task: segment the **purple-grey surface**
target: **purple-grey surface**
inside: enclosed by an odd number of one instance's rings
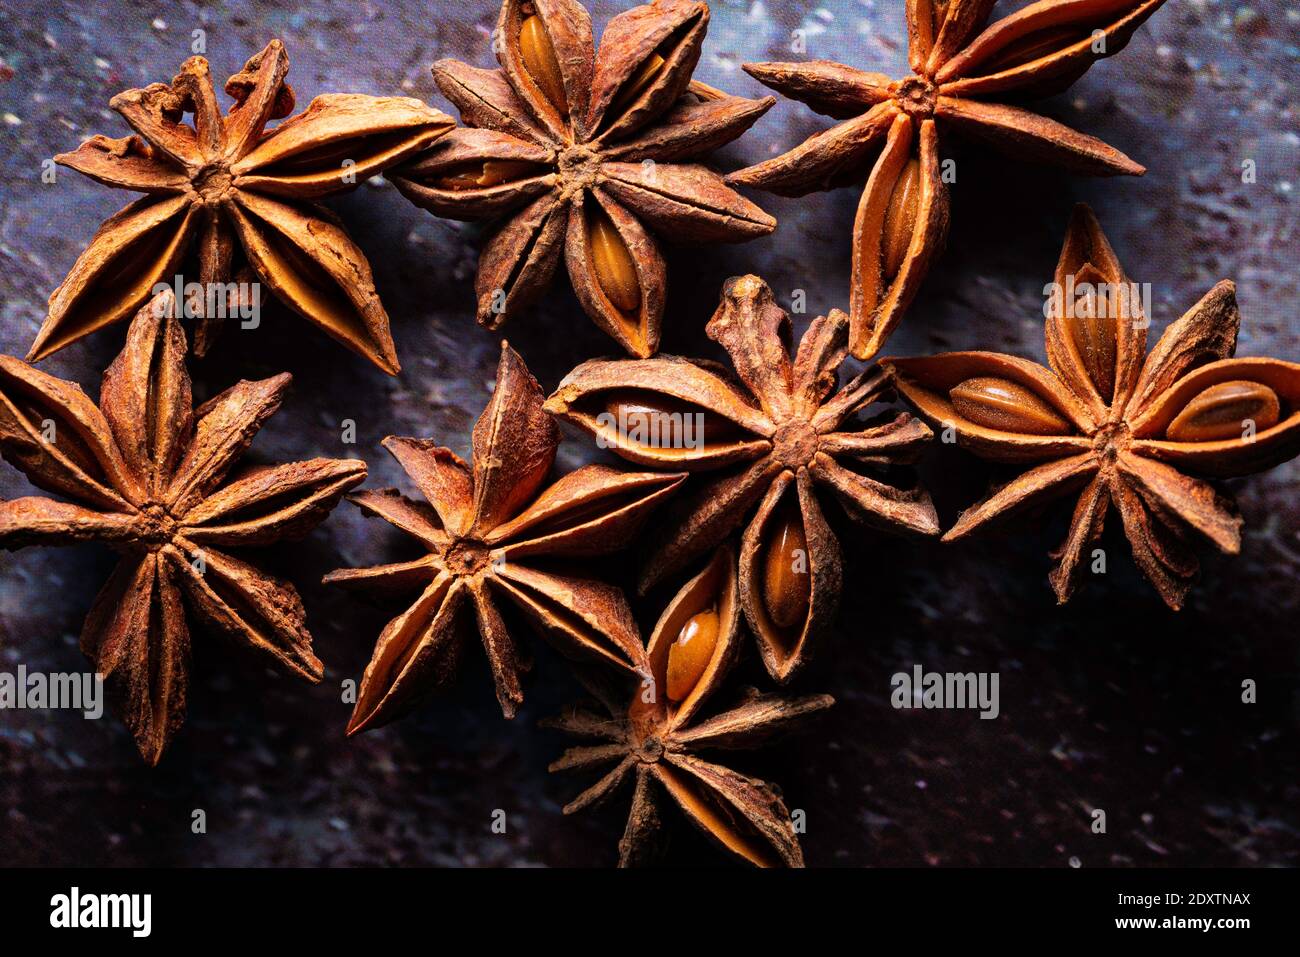
[[[833,693],[839,704],[806,738],[735,758],[736,768],[781,783],[788,805],[806,812],[805,856],[811,865],[1293,865],[1300,862],[1300,697],[1297,684],[1300,542],[1300,465],[1233,483],[1247,524],[1241,556],[1204,555],[1203,574],[1181,614],[1170,613],[1133,569],[1122,534],[1107,530],[1108,569],[1061,609],[1047,587],[1048,552],[1063,536],[1068,505],[973,544],[904,543],[840,526],[850,576],[835,635],[797,691]],[[481,655],[467,655],[459,682],[399,724],[347,741],[341,683],[359,677],[379,632],[398,607],[320,587],[324,571],[402,558],[400,535],[345,503],[307,540],[264,551],[257,559],[301,590],[327,679],[309,687],[234,653],[223,640],[196,633],[188,722],[158,769],[144,767],[123,725],[66,711],[0,711],[0,864],[179,865],[608,865],[614,861],[628,795],[601,811],[566,819],[560,808],[590,781],[545,771],[567,742],[536,724],[581,692],[561,660],[517,626],[538,657],[520,716],[502,721]],[[1047,114],[1115,145],[1149,167],[1144,179],[1083,180],[970,149],[960,152],[949,247],[887,350],[898,355],[977,347],[1043,358],[1041,304],[1072,204],[1090,202],[1134,280],[1153,284],[1156,333],[1222,278],[1236,279],[1244,323],[1238,353],[1299,360],[1296,206],[1300,13],[1282,1],[1170,0],[1118,55],[1042,106]],[[25,356],[52,292],[99,224],[128,198],[65,169],[43,183],[43,163],[94,133],[127,134],[107,102],[117,91],[170,79],[199,34],[219,81],[275,36],[285,41],[300,104],[325,91],[416,95],[447,111],[427,68],[441,56],[489,66],[497,2],[14,3],[0,1],[0,352]],[[332,204],[373,263],[404,369],[390,379],[287,313],[272,311],[257,331],[230,330],[193,372],[204,398],[240,379],[292,371],[295,390],[250,452],[263,461],[359,456],[370,462],[370,487],[401,485],[404,478],[377,443],[388,434],[431,436],[462,454],[491,386],[500,339],[473,324],[472,282],[481,230],[426,215],[379,180]],[[846,304],[853,188],[791,200],[751,194],[781,221],[773,237],[738,247],[672,251],[663,351],[722,358],[701,332],[727,276],[759,272],[785,303],[803,289],[810,315]],[[739,69],[744,61],[828,58],[900,77],[907,72],[902,0],[828,0],[822,4],[717,0],[697,77],[736,94],[765,92]],[[114,558],[96,545],[0,553],[0,671],[83,669],[75,636]],[[548,391],[577,362],[612,349],[583,315],[561,276],[545,305],[504,330]],[[889,677],[918,663],[933,671],[999,671],[1002,715],[891,709]],[[731,170],[790,148],[829,122],[785,101],[717,159]],[[992,474],[973,457],[937,448],[923,468],[946,523],[983,492]],[[41,367],[97,393],[100,373],[123,343],[121,324],[68,347]],[[669,862],[714,864],[720,857],[684,823],[673,830]],[[20,473],[0,465],[0,497],[31,494]],[[562,469],[593,458],[573,433],[561,451]],[[768,684],[750,655],[732,684]],[[592,3],[597,30],[628,3]],[[646,630],[663,597],[634,604]],[[1241,703],[1244,680],[1258,682],[1258,704]],[[356,445],[339,441],[345,419],[357,422]],[[1093,833],[1093,809],[1106,811],[1106,833]],[[609,566],[627,580],[628,560]]]

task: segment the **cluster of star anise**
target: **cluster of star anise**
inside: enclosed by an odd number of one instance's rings
[[[1005,100],[1061,90],[1123,45],[1164,0],[1040,0],[986,27],[994,0],[908,0],[910,76],[900,81],[823,61],[745,66],[761,82],[844,121],[790,152],[726,178],[698,161],[745,132],[775,101],[736,98],[693,80],[710,14],[703,0],[652,0],[611,19],[597,47],[587,11],[577,0],[503,0],[494,44],[499,70],[440,60],[433,76],[466,125],[411,99],[328,94],[272,128],[295,109],[284,48],[273,40],[224,86],[234,103],[221,113],[205,59],[193,56],[170,83],[124,92],[110,102],[136,133],[119,141],[97,135],[57,160],[106,184],[146,194],[104,223],[56,291],[28,359],[34,362],[96,330],[132,316],[122,352],[104,374],[99,401],[13,357],[0,356],[0,453],[40,488],[64,497],[0,500],[0,548],[100,540],[121,560],[88,612],[81,640],[147,761],[157,763],[184,719],[193,619],[313,681],[323,678],[296,589],[227,552],[308,534],[367,473],[364,461],[324,459],[235,470],[236,462],[284,397],[290,376],[237,384],[194,408],[181,317],[196,317],[195,351],[201,355],[252,277],[310,321],[391,375],[400,365],[367,259],[320,200],[385,170],[406,197],[439,215],[491,223],[476,279],[477,320],[491,330],[541,298],[563,259],[582,309],[633,358],[584,361],[548,396],[505,342],[491,399],[473,429],[471,462],[430,440],[389,436],[384,442],[419,494],[367,489],[349,498],[423,546],[415,560],[330,573],[325,581],[414,597],[384,628],[359,686],[348,734],[396,720],[456,673],[465,641],[479,635],[503,715],[516,714],[530,657],[507,623],[521,616],[567,658],[600,707],[575,706],[549,724],[588,742],[567,751],[551,770],[605,770],[565,811],[579,811],[631,787],[620,863],[644,863],[661,848],[663,809],[672,806],[735,858],[759,865],[803,863],[792,815],[776,788],[700,755],[752,746],[830,707],[832,698],[743,692],[732,705],[710,709],[753,632],[759,660],[774,683],[793,682],[832,625],[846,577],[835,527],[937,537],[941,520],[907,471],[941,428],[978,456],[1026,468],[965,513],[943,537],[952,541],[1053,497],[1078,497],[1051,582],[1061,603],[1076,590],[1114,505],[1140,568],[1171,608],[1181,606],[1197,568],[1197,539],[1235,553],[1242,521],[1217,479],[1260,471],[1300,454],[1300,364],[1233,356],[1239,321],[1231,282],[1221,282],[1147,350],[1144,312],[1096,220],[1082,207],[1069,225],[1045,330],[1048,365],[986,351],[880,361],[839,382],[844,360],[874,358],[913,298],[945,238],[948,210],[938,131],[971,133],[1015,155],[1099,175],[1143,172],[1118,150]],[[705,332],[726,351],[730,365],[657,353],[667,282],[659,241],[738,242],[771,233],[777,223],[727,182],[796,194],[866,179],[853,235],[849,309],[813,319],[796,344],[790,318],[758,276],[729,279]],[[645,642],[630,602],[593,561],[631,545],[654,514],[636,584],[663,609]],[[553,477],[561,419],[645,471],[593,465]],[[194,255],[200,280],[224,292],[197,305],[155,290]],[[920,415],[874,408],[898,392]]]
[[[775,100],[732,97],[692,80],[710,13],[700,0],[653,0],[611,20],[597,52],[586,10],[574,0],[503,1],[497,71],[439,62],[434,75],[468,127],[412,99],[328,94],[277,125],[295,109],[285,49],[274,40],[224,85],[233,103],[222,113],[204,57],[191,57],[171,81],[119,94],[111,103],[135,132],[119,140],[96,135],[57,161],[108,185],[145,194],[102,225],[55,293],[28,360],[35,361],[132,314],[124,350],[106,373],[99,403],[18,359],[0,356],[0,453],[58,499],[32,497],[0,502],[0,548],[100,540],[122,559],[90,610],[81,641],[148,763],[157,764],[185,718],[191,620],[236,638],[312,681],[323,678],[296,589],[226,552],[308,533],[367,472],[364,462],[324,460],[234,470],[235,463],[285,393],[290,377],[240,384],[193,409],[181,319],[195,318],[194,352],[205,353],[228,310],[259,301],[253,281],[389,374],[400,371],[396,351],[367,260],[334,215],[314,202],[389,169],[402,192],[438,213],[499,221],[480,269],[480,321],[492,328],[539,297],[563,253],[580,300],[593,319],[636,356],[657,352],[666,276],[655,236],[700,242],[738,241],[769,233],[776,223],[697,160],[744,132]],[[830,704],[830,698],[756,699],[706,721],[699,717],[741,648],[740,604],[754,600],[749,557],[738,566],[728,545],[710,559],[694,547],[658,576],[699,571],[671,607],[690,610],[645,644],[624,592],[600,579],[591,560],[628,545],[655,507],[685,482],[684,470],[631,472],[595,465],[551,478],[560,432],[523,360],[504,343],[493,397],[474,429],[472,465],[428,440],[385,439],[424,500],[392,490],[360,491],[352,501],[416,538],[428,551],[421,560],[332,573],[326,581],[416,594],[380,637],[359,688],[349,734],[390,722],[454,674],[470,621],[481,638],[504,715],[515,714],[529,657],[506,624],[518,612],[569,657],[609,669],[627,684],[618,707],[625,770],[641,767],[624,860],[646,858],[658,829],[650,826],[651,779],[722,846],[755,863],[801,863],[792,818],[770,786],[693,756],[696,750],[754,742]],[[791,539],[767,560],[788,605],[813,634],[833,606],[839,575],[830,529],[785,519]],[[791,408],[765,426],[800,420],[812,444],[881,390],[880,374],[865,378],[814,423],[843,353],[844,322],[838,314],[812,342]],[[861,438],[886,457],[928,434],[915,422],[901,434]],[[204,296],[179,301],[165,290],[191,261]],[[768,469],[769,481],[789,485],[791,449],[782,444]],[[839,474],[826,480],[871,511],[878,505]],[[593,688],[619,680],[585,673]]]

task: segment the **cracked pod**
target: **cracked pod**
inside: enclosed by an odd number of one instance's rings
[[[264,545],[305,535],[327,516],[345,492],[365,479],[366,463],[356,460],[320,459],[234,471],[235,464],[287,393],[291,378],[287,373],[257,382],[242,381],[195,408],[185,359],[186,342],[171,293],[166,290],[139,310],[129,326],[123,351],[106,370],[97,407],[76,384],[56,379],[15,358],[0,355],[0,452],[34,484],[72,501],[26,497],[0,502],[0,548],[98,540],[120,554],[118,565],[88,611],[80,646],[104,679],[110,697],[146,762],[156,765],[184,721],[191,659],[188,614],[297,676],[319,683],[324,668],[313,652],[302,602],[294,587],[227,553],[229,548]]]

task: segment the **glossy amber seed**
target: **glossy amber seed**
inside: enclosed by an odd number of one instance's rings
[[[531,3],[524,6],[525,14],[520,26],[519,40],[522,59],[528,73],[554,107],[565,117],[569,114],[562,73],[556,53],[541,18],[532,12]]]
[[[488,160],[472,163],[449,171],[437,180],[437,185],[442,188],[453,190],[465,190],[490,187],[526,177],[536,168],[535,164],[525,161],[499,160]]]
[[[770,618],[779,629],[790,629],[802,625],[808,614],[810,593],[810,568],[806,538],[801,517],[796,508],[786,508],[773,522],[768,531],[768,541],[762,563],[763,571],[762,593],[765,607]]]
[[[613,390],[605,394],[604,411],[614,417],[619,426],[639,442],[658,448],[707,448],[736,442],[743,439],[745,432],[730,420],[689,403],[642,390]]]
[[[1261,432],[1277,424],[1280,417],[1280,404],[1277,394],[1269,387],[1260,383],[1242,380],[1219,383],[1206,389],[1193,398],[1168,427],[1166,434],[1170,440],[1184,442],[1207,442],[1243,438],[1248,424],[1253,424],[1255,433]]]
[[[695,688],[713,657],[719,636],[720,620],[717,609],[712,608],[694,614],[685,624],[668,650],[666,695],[671,702],[678,703],[684,700]]]
[[[1072,303],[1064,321],[1065,327],[1092,383],[1102,398],[1109,403],[1113,400],[1114,394],[1118,340],[1117,307],[1109,296],[1098,295],[1101,290],[1108,288],[1100,273],[1089,267],[1080,271],[1076,278],[1076,290],[1080,285],[1086,291]]]
[[[1028,388],[1004,378],[994,377],[976,377],[964,381],[949,392],[954,409],[963,417],[980,426],[1010,433],[1047,436],[1072,434],[1075,430],[1052,406]]]
[[[921,180],[919,159],[912,158],[906,165],[894,185],[884,221],[881,254],[881,268],[886,280],[892,280],[897,274],[905,258],[915,230],[921,195]]]
[[[657,52],[652,54],[638,69],[617,94],[611,106],[611,112],[618,113],[630,104],[646,90],[662,70],[667,60]]]
[[[591,251],[591,259],[596,278],[604,294],[617,309],[626,314],[636,314],[641,304],[641,294],[635,265],[630,251],[610,219],[601,211],[592,209],[588,216],[588,241]]]

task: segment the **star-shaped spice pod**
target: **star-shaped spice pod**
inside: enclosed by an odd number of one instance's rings
[[[1050,578],[1060,603],[1069,600],[1089,562],[1086,550],[1099,540],[1110,505],[1116,506],[1139,567],[1171,608],[1180,608],[1198,567],[1194,540],[1204,539],[1228,554],[1239,551],[1241,519],[1231,498],[1204,478],[1236,477],[1265,470],[1300,453],[1300,365],[1267,358],[1233,358],[1240,321],[1232,282],[1222,281],[1163,334],[1146,356],[1147,317],[1093,214],[1081,205],[1072,218],[1057,269],[1045,337],[1050,369],[1022,358],[987,352],[950,353],[932,357],[880,360],[896,376],[899,391],[930,421],[955,430],[958,442],[983,459],[1034,466],[965,512],[944,540],[958,540],[1001,518],[1057,497],[1078,495],[1071,526]]]
[[[383,725],[405,713],[421,697],[456,671],[461,635],[456,627],[461,607],[473,610],[504,715],[512,718],[523,698],[519,675],[529,667],[507,630],[497,604],[507,598],[564,654],[632,669],[640,649],[631,612],[621,591],[556,561],[609,554],[633,537],[653,508],[680,485],[685,476],[659,473],[622,473],[599,465],[580,468],[544,488],[560,439],[555,421],[542,409],[543,394],[520,357],[503,342],[494,395],[473,430],[473,469],[451,451],[424,440],[389,436],[384,443],[429,503],[414,502],[393,489],[362,492],[350,497],[367,515],[379,516],[418,540],[429,554],[415,560],[391,565],[334,571],[324,581],[395,591],[419,590],[419,598],[384,629],[365,672],[348,734]]]
[[[280,40],[273,40],[225,84],[234,104],[222,116],[205,57],[190,57],[171,82],[119,93],[109,103],[138,134],[115,140],[98,134],[55,160],[104,184],[147,194],[105,221],[49,301],[49,313],[27,357],[34,362],[103,327],[128,317],[152,296],[156,285],[170,283],[191,247],[198,243],[198,282],[204,285],[205,302],[186,307],[203,317],[195,337],[195,353],[204,355],[226,314],[251,298],[227,285],[234,278],[247,285],[256,276],[286,304],[322,330],[391,375],[400,369],[386,316],[366,258],[333,214],[313,201],[346,191],[424,148],[455,126],[450,118],[415,99],[346,94],[319,95],[305,110],[266,133],[266,123],[292,113],[295,95],[285,81],[289,59]]]
[[[984,28],[995,0],[909,0],[906,5],[911,75],[899,81],[829,61],[746,64],[744,69],[764,84],[844,123],[816,135],[787,153],[729,176],[728,181],[795,197],[866,180],[852,233],[851,352],[864,361],[877,353],[910,304],[946,237],[950,208],[940,160],[940,130],[971,136],[1017,159],[1052,164],[1084,175],[1141,175],[1145,169],[1112,146],[1010,102],[1062,92],[1096,61],[1117,53],[1164,0],[1039,0]]]
[[[747,749],[794,728],[835,702],[828,694],[793,699],[751,691],[738,707],[701,720],[702,708],[718,689],[739,652],[741,638],[736,556],[725,546],[677,594],[664,611],[636,664],[643,681],[629,702],[600,681],[587,682],[608,714],[577,707],[543,725],[602,743],[572,748],[551,765],[550,771],[593,770],[615,763],[615,767],[563,809],[569,815],[609,799],[630,777],[636,779],[632,804],[620,846],[620,867],[647,863],[660,852],[663,798],[667,795],[693,824],[725,850],[744,861],[761,866],[802,866],[803,860],[791,817],[778,792],[770,785],[699,757],[701,751]]]
[[[324,672],[313,651],[301,600],[293,586],[225,553],[224,548],[263,545],[303,535],[324,519],[345,492],[365,479],[366,467],[362,461],[323,459],[250,469],[226,478],[265,420],[277,410],[292,378],[287,373],[259,382],[241,382],[195,409],[185,363],[186,343],[171,294],[165,291],[140,310],[130,325],[124,349],[105,373],[98,408],[76,384],[54,378],[15,358],[0,355],[0,453],[39,487],[66,496],[71,502],[31,496],[0,502],[0,548],[99,540],[121,554],[121,561],[89,610],[80,646],[102,676],[144,759],[155,765],[184,720],[191,642],[184,610],[296,674],[317,683]]]
[[[772,233],[776,220],[724,184],[719,174],[693,161],[738,137],[775,103],[775,99],[752,100],[731,96],[691,80],[707,27],[708,5],[698,0],[655,0],[611,19],[596,53],[588,12],[575,0],[504,0],[494,43],[501,70],[480,69],[447,59],[433,65],[440,91],[458,108],[469,129],[459,129],[389,178],[415,203],[439,215],[469,221],[500,221],[481,255],[476,283],[478,321],[492,330],[539,299],[549,285],[563,255],[577,297],[592,320],[632,355],[649,356],[658,350],[666,284],[665,264],[653,231],[673,242],[736,243]]]
[[[848,316],[838,310],[812,321],[792,361],[790,321],[760,277],[748,276],[727,281],[720,305],[705,331],[730,354],[739,382],[720,366],[672,356],[640,360],[592,360],[571,371],[547,403],[548,409],[594,436],[598,443],[637,463],[713,473],[659,524],[639,584],[643,593],[708,553],[720,540],[746,523],[739,560],[739,583],[743,607],[770,676],[783,684],[796,674],[837,607],[842,577],[839,545],[823,513],[818,489],[833,493],[854,519],[891,531],[935,535],[940,530],[933,506],[924,490],[904,490],[864,474],[857,468],[879,469],[916,460],[932,436],[930,428],[907,412],[857,431],[844,431],[851,417],[884,397],[891,385],[880,368],[867,368],[836,393],[837,371],[846,354]]]

